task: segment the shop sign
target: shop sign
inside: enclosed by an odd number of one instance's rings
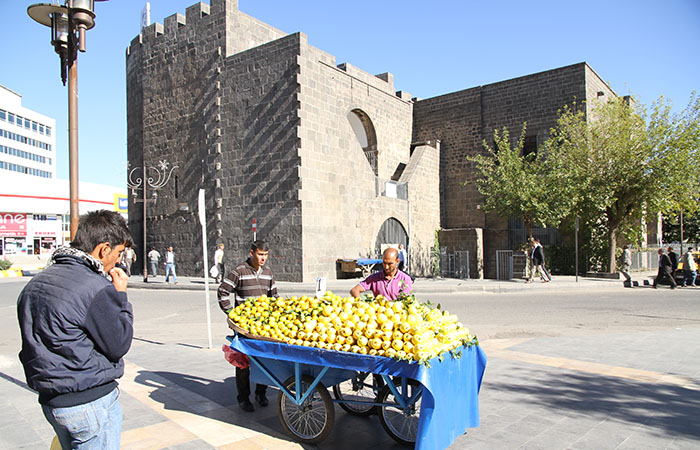
[[[27,236],[27,214],[17,213],[0,213],[0,236]]]

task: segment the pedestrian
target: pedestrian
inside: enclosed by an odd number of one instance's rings
[[[217,275],[215,279],[217,283],[221,283],[223,280],[225,275],[224,252],[224,244],[220,243],[217,250],[215,251],[214,258],[214,262],[217,269]]]
[[[386,299],[394,301],[399,298],[402,294],[410,294],[412,290],[412,280],[409,275],[399,270],[399,250],[391,247],[383,251],[382,271],[373,273],[350,290],[350,295],[355,298],[359,297],[363,291],[371,291],[374,296],[383,295]]]
[[[653,286],[656,290],[658,284],[665,278],[668,277],[670,282],[671,289],[676,289],[676,283],[674,278],[672,274],[672,263],[668,255],[664,253],[664,251],[661,247],[658,251],[659,256],[658,271],[657,276],[654,281]]]
[[[674,252],[673,247],[669,246],[668,249],[668,256],[671,262],[671,269],[672,271],[671,275],[675,280],[675,274],[678,268],[679,259],[677,254]]]
[[[628,286],[631,287],[631,275],[630,277],[629,272],[632,262],[632,258],[631,251],[627,245],[623,245],[622,249],[623,249],[620,259],[620,271],[625,278]]]
[[[400,244],[399,243],[398,248],[399,254],[398,252],[399,264],[398,269],[404,272],[406,272],[406,267],[408,258],[407,257],[407,253],[403,245],[404,244]]]
[[[533,267],[530,273],[530,277],[525,283],[531,283],[534,279],[536,272],[540,275],[542,282],[551,282],[551,277],[545,267],[545,257],[542,245],[538,239],[534,239],[531,241],[532,249],[530,257]]]
[[[156,247],[151,247],[151,249],[149,253],[148,254],[149,261],[151,269],[151,275],[154,277],[158,276],[157,275],[157,268],[161,255],[155,248]]]
[[[135,252],[131,247],[127,247],[123,253],[122,262],[126,268],[126,272],[127,276],[131,276],[131,269],[132,265],[136,260],[136,256]]]
[[[173,251],[173,247],[169,246],[165,255],[165,282],[169,284],[169,280],[171,273],[173,278],[174,284],[178,284],[178,282],[175,267],[175,255]]]
[[[38,399],[45,417],[52,426],[63,449],[119,449],[122,424],[122,417],[116,380],[125,374],[123,357],[129,350],[133,335],[133,318],[132,307],[127,298],[128,277],[122,269],[115,267],[120,261],[124,250],[133,244],[125,219],[117,212],[98,210],[81,216],[75,236],[70,246],[61,246],[52,254],[45,268],[30,280],[19,295],[17,309],[22,342],[19,358],[23,366],[28,386],[38,392]]]
[[[269,255],[269,246],[264,240],[257,240],[252,243],[248,259],[234,267],[232,271],[227,274],[219,286],[217,294],[220,308],[227,314],[236,306],[250,297],[265,295],[269,297],[277,297],[277,292],[272,271],[265,265]],[[250,368],[243,369],[236,367],[237,400],[240,408],[247,412],[253,412],[255,408],[249,399],[250,395]],[[260,406],[265,407],[269,403],[266,395],[267,385],[257,384],[255,390],[255,399]]]
[[[684,273],[683,286],[695,286],[695,281],[697,277],[697,265],[692,251],[693,247],[689,247],[683,258],[683,271]]]

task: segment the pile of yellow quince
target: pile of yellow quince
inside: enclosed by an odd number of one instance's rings
[[[478,340],[458,320],[457,316],[418,301],[411,295],[396,301],[390,301],[381,296],[365,299],[338,296],[329,291],[321,298],[309,296],[284,298],[263,296],[248,299],[229,312],[230,319],[237,325],[251,334],[276,339],[290,344],[339,351],[381,356],[424,363],[433,358],[449,351],[454,356],[459,356],[458,349],[462,346],[478,345]]]

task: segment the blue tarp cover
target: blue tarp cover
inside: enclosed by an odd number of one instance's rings
[[[382,259],[361,258],[360,258],[357,259],[357,264],[360,265],[371,265],[375,264],[382,263]]]
[[[443,449],[449,447],[467,428],[479,426],[478,394],[486,364],[486,356],[478,345],[463,349],[461,358],[454,358],[446,353],[441,363],[437,357],[430,361],[430,367],[382,357],[327,350],[258,340],[235,336],[231,343],[231,348],[259,359],[266,368],[277,376],[281,382],[294,375],[293,363],[297,362],[316,367],[307,367],[301,372],[316,375],[323,366],[342,370],[330,370],[321,381],[328,387],[352,376],[351,371],[360,371],[412,378],[418,381],[425,387],[422,402],[415,448],[423,450]],[[264,384],[270,384],[269,378],[251,363],[251,381]]]

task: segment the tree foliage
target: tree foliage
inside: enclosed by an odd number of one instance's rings
[[[526,127],[524,123],[518,144],[513,148],[507,128],[494,133],[495,151],[485,141],[486,154],[469,157],[483,177],[477,181],[478,190],[485,198],[485,209],[506,217],[521,216],[530,232],[532,223],[556,227],[566,218],[580,217],[588,244],[600,254],[598,265],[614,273],[617,238],[636,241],[641,237],[643,217],[661,212],[667,214],[700,212],[700,100],[694,92],[687,108],[674,114],[670,104],[662,98],[653,103],[650,113],[628,97],[618,98],[588,106],[588,113],[579,103],[564,107],[542,150],[536,154],[522,155]]]
[[[495,130],[494,135],[495,150],[484,140],[483,145],[486,153],[468,157],[475,165],[482,177],[476,180],[477,189],[485,198],[484,210],[494,212],[503,217],[521,216],[531,237],[533,225],[557,226],[566,215],[569,208],[566,198],[559,196],[549,185],[556,182],[559,174],[548,167],[548,161],[538,152],[523,154],[524,141],[527,124],[523,124],[520,136],[515,146],[512,145],[509,130],[504,127],[501,131]]]

